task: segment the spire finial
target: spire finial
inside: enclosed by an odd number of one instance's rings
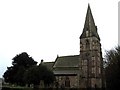
[[[88,3],[88,7],[90,7],[90,3]]]
[[[88,3],[88,10],[90,10],[90,3]]]

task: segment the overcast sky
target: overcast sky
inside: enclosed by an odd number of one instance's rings
[[[79,48],[79,44],[80,42],[79,38],[83,30],[88,4],[89,2],[95,22],[98,28],[98,32],[101,39],[102,49],[104,55],[105,50],[108,50],[112,48],[117,45],[118,41],[118,0],[0,0],[0,77],[3,77],[2,76],[5,71],[7,66],[11,66],[12,58],[17,55],[15,54],[19,54],[22,52],[26,52],[35,59],[39,64],[42,58],[45,62],[52,61],[56,60],[57,54],[60,56],[74,55],[78,55],[80,50]]]

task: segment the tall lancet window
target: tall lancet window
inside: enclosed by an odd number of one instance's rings
[[[88,38],[86,41],[86,49],[88,50],[90,48],[90,44]]]
[[[65,85],[65,87],[70,87],[70,81],[69,77],[66,76]]]

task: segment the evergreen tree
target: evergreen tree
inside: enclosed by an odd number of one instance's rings
[[[108,89],[114,90],[115,88],[119,88],[120,86],[119,87],[120,83],[120,46],[116,47],[116,48],[106,52],[106,55],[107,65],[105,69],[106,69],[106,84]]]
[[[6,82],[19,85],[24,85],[25,84],[23,79],[25,71],[31,67],[36,65],[37,63],[37,62],[33,60],[33,58],[29,56],[26,52],[24,52],[20,54],[15,56],[12,60],[14,60],[12,62],[12,66],[7,68],[7,69],[3,76]]]

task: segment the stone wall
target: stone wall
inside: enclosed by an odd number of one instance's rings
[[[56,76],[56,80],[59,84],[59,88],[63,87],[68,88],[78,88],[78,76],[77,75],[75,76]]]

